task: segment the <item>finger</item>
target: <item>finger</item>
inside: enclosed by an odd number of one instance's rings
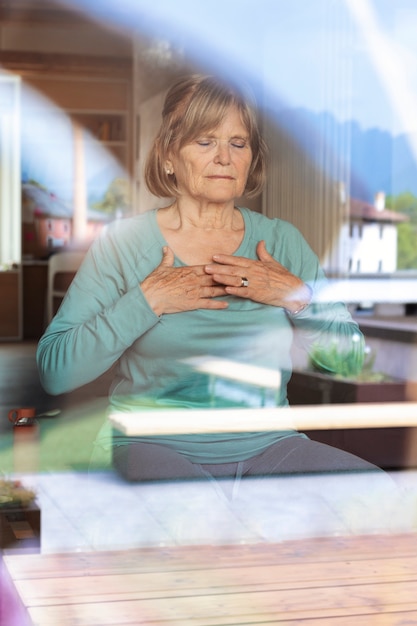
[[[269,262],[273,259],[272,255],[270,255],[266,248],[266,245],[264,240],[262,240],[258,242],[256,250],[258,257],[261,261],[268,262]]]
[[[215,283],[227,286],[242,287],[242,278],[247,278],[243,274],[242,269],[238,269],[235,274],[230,274],[230,269],[227,274],[225,273],[221,273],[213,274],[212,278]]]
[[[205,287],[215,287],[222,288],[224,287],[219,287],[219,285],[224,285],[223,278],[223,277],[219,275],[217,280],[216,280],[214,275],[208,275],[206,273],[202,280],[202,285]]]
[[[160,265],[163,266],[168,267],[172,267],[174,263],[174,255],[172,251],[168,246],[164,246],[163,249],[163,257]]]
[[[226,285],[225,290],[227,294],[242,298],[249,299],[250,297],[249,293],[249,289],[246,287],[242,287],[240,284],[238,287],[234,286],[227,286]]]
[[[199,301],[199,305],[198,308],[201,309],[206,309],[219,310],[228,308],[228,302],[224,300],[220,300],[208,298],[207,299],[203,299]]]
[[[215,264],[226,265],[234,265],[242,267],[248,267],[248,259],[244,257],[237,257],[232,255],[216,254],[212,257]],[[206,267],[212,267],[210,265]]]
[[[205,299],[210,298],[214,298],[227,295],[227,293],[224,286],[215,285],[211,285],[213,286],[206,287],[201,290],[201,298]]]
[[[261,262],[265,264],[269,263],[273,263],[275,267],[280,268],[286,273],[288,270],[283,266],[267,251],[265,241],[261,240],[258,244],[256,249],[258,257]]]
[[[236,284],[236,277],[241,277],[247,275],[250,264],[246,258],[245,263],[239,264],[227,264],[223,265],[218,263],[206,265],[204,269],[205,272],[210,275],[218,282],[232,284]]]

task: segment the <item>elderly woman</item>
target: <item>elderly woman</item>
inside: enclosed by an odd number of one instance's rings
[[[363,357],[363,337],[343,304],[321,305],[313,302],[316,290],[324,278],[317,258],[295,227],[279,219],[271,219],[235,204],[238,197],[260,193],[264,179],[265,148],[253,109],[242,94],[211,77],[196,75],[179,80],[168,92],[163,111],[162,124],[148,158],[145,181],[155,196],[173,198],[170,205],[116,222],[91,247],[58,312],[39,343],[37,358],[42,383],[50,394],[64,393],[91,381],[115,365],[110,395],[111,407],[122,412],[172,408],[172,420],[176,419],[175,409],[253,407],[254,433],[137,437],[126,438],[116,431],[113,437],[113,462],[118,471],[129,480],[267,475],[293,472],[367,470],[374,466],[339,450],[310,440],[303,434],[278,428],[273,432],[256,432],[256,412],[266,405],[287,405],[286,387],[291,371],[290,352],[294,328],[298,329],[306,349],[335,337],[345,349],[353,349],[360,367]],[[269,394],[259,387],[233,380],[233,370],[228,377],[215,379],[195,366],[205,356],[268,368],[282,378],[278,393]]]

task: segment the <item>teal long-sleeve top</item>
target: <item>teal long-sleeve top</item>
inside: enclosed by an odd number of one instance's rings
[[[242,407],[257,409],[270,405],[287,406],[286,387],[291,374],[290,350],[295,326],[307,351],[313,343],[325,344],[337,337],[339,344],[347,348],[354,344],[359,360],[363,358],[363,337],[343,303],[312,304],[295,317],[288,316],[284,309],[226,295],[229,305],[225,310],[199,310],[157,316],[150,307],[139,285],[161,262],[163,246],[167,245],[157,223],[157,210],[114,222],[91,246],[58,312],[39,342],[37,356],[40,379],[47,392],[57,394],[67,392],[92,381],[114,366],[114,379],[109,391],[110,405],[114,411],[132,411],[172,408],[175,420],[175,409],[192,409]],[[325,281],[318,259],[297,229],[286,221],[270,218],[241,207],[245,225],[244,237],[235,255],[255,259],[257,242],[264,240],[269,254],[310,286],[314,294]],[[214,435],[195,435],[137,438],[169,445],[194,462],[220,463],[244,460],[260,452],[278,439],[296,433],[280,430],[277,424],[277,431]],[[197,369],[194,365],[207,357],[258,366],[277,373],[277,381],[282,380],[278,390],[266,389],[259,385],[233,381],[233,372],[226,377],[214,377]],[[184,265],[180,258],[175,258],[175,266]],[[118,444],[126,441],[119,436]]]

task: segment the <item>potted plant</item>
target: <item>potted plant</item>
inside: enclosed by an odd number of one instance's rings
[[[32,552],[40,550],[40,510],[36,502],[36,494],[34,490],[24,487],[20,480],[8,479],[0,479],[0,550],[17,551],[23,550]]]
[[[353,351],[340,349],[338,343],[334,342],[325,349],[319,346],[314,346],[309,359],[308,367],[303,370],[295,370],[288,385],[288,397],[290,405],[310,404],[320,404],[398,402],[406,400],[406,381],[395,379],[381,372],[374,371],[374,356],[368,348],[362,361]],[[330,430],[311,430],[306,433],[311,439],[334,446],[356,455],[384,469],[399,469],[415,467],[415,460],[410,453],[409,447],[410,438],[415,436],[411,428],[390,427],[388,428],[338,429]]]
[[[294,370],[288,388],[288,395],[290,404],[318,404],[362,402],[396,402],[406,400],[406,384],[404,380],[396,379],[382,372],[374,371],[375,356],[369,348],[365,348],[365,354],[363,359],[357,357],[356,347],[349,350],[342,349],[336,340],[326,347],[314,345],[310,353],[308,367],[303,370]]]

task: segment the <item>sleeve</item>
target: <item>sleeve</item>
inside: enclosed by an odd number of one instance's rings
[[[283,264],[293,273],[301,278],[312,289],[312,300],[311,304],[295,316],[289,316],[295,332],[295,340],[306,350],[313,365],[320,370],[335,374],[350,375],[356,375],[361,371],[365,356],[365,341],[358,325],[352,318],[345,304],[341,302],[319,302],[318,293],[327,285],[327,279],[320,265],[318,258],[304,239],[299,231],[290,225],[290,235],[287,240],[288,245],[285,249]]]
[[[357,323],[352,318],[346,307],[343,303],[316,303],[312,302],[309,306],[291,320],[295,330],[296,341],[306,350],[309,356],[310,363],[319,370],[333,374],[339,374],[345,376],[355,376],[360,372],[363,366],[365,355],[365,341]]]
[[[111,238],[103,237],[94,242],[71,284],[58,312],[46,330],[39,343],[36,355],[40,380],[46,391],[54,396],[73,390],[94,380],[109,369],[139,336],[158,323],[159,319],[150,307],[140,288],[137,272],[130,270],[121,251],[123,248]]]

